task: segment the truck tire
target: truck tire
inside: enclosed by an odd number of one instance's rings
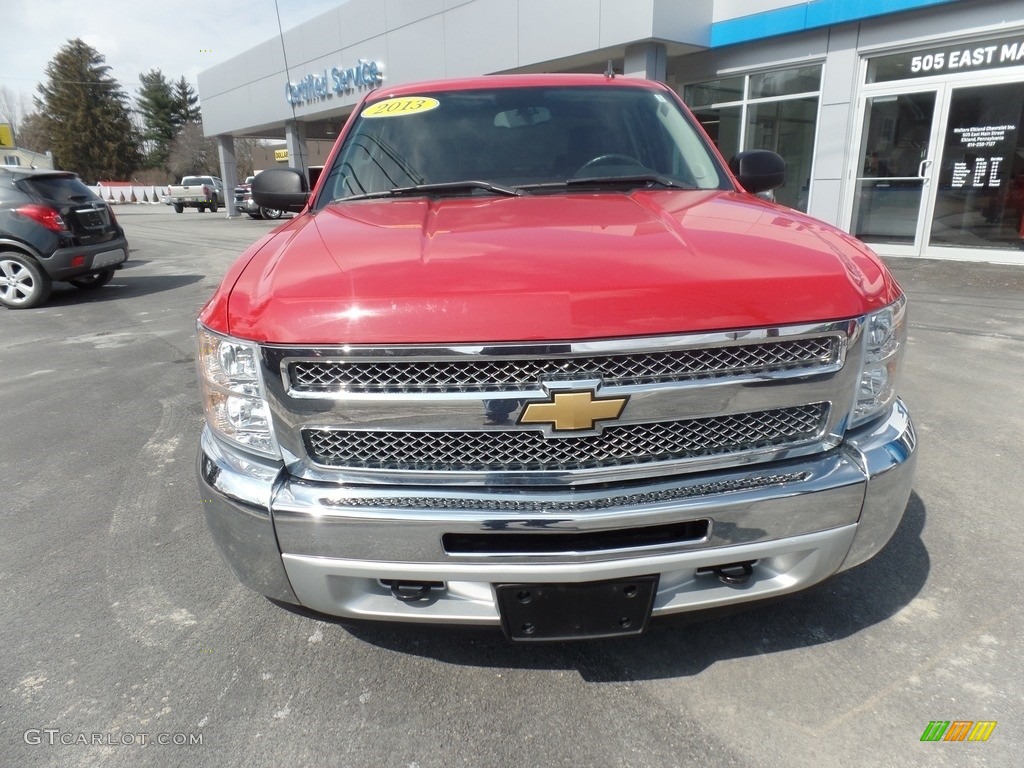
[[[264,208],[260,208],[260,213],[262,218],[267,219],[275,220],[281,218],[283,212],[278,209]]]
[[[180,214],[183,213],[184,206],[181,204],[174,204],[173,207],[176,213]]]
[[[11,309],[27,309],[35,307],[44,302],[49,297],[52,287],[52,281],[42,268],[33,258],[16,251],[0,251],[0,303]]]
[[[68,281],[70,284],[82,290],[95,290],[105,285],[111,281],[116,270],[110,268],[94,274],[77,278],[73,278]]]
[[[215,201],[209,205],[209,209],[211,213],[217,213],[218,209],[218,203]]]
[[[203,214],[206,210],[206,206],[204,205],[198,205],[198,212]]]

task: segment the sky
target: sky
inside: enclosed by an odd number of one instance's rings
[[[7,87],[14,95],[25,94],[30,111],[37,83],[44,81],[46,65],[68,40],[79,37],[98,51],[111,68],[109,72],[133,99],[139,84],[139,75],[158,67],[169,81],[183,76],[196,87],[197,73],[231,58],[279,34],[275,0],[244,0],[205,2],[174,2],[166,0],[0,0],[0,16],[3,20],[4,41],[0,50],[0,87]],[[345,0],[277,0],[283,30],[288,30],[338,5]]]

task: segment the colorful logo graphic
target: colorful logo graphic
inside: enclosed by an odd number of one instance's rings
[[[998,721],[930,721],[921,736],[920,741],[988,741]]]

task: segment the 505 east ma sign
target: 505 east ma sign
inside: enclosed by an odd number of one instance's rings
[[[1024,65],[1024,37],[993,40],[968,44],[950,45],[880,57],[872,62],[873,76],[872,82],[881,82],[962,72],[1020,66]]]
[[[383,79],[383,65],[379,62],[359,59],[355,66],[346,68],[333,67],[330,72],[325,68],[322,75],[308,74],[297,83],[286,82],[286,99],[289,105],[298,105],[311,101],[326,98],[335,94],[339,95],[349,93],[355,90],[379,85]]]

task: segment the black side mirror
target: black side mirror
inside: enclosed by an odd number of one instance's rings
[[[729,162],[729,167],[743,188],[753,194],[777,188],[783,185],[786,179],[786,164],[782,157],[773,151],[756,149],[738,153]]]
[[[256,175],[251,188],[253,200],[261,207],[299,213],[306,205],[311,194],[305,175],[292,168],[277,168],[263,171]]]

